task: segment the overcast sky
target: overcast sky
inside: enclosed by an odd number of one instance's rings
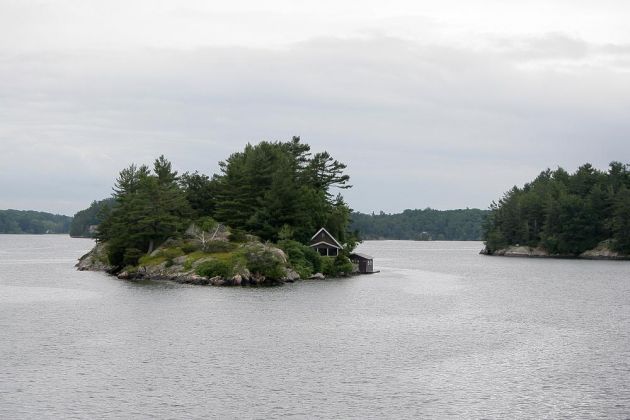
[[[607,0],[369,1],[325,0],[228,1],[91,0],[0,0],[0,208],[32,209],[70,214],[88,206],[92,200],[108,197],[116,174],[131,162],[147,163],[164,153],[180,172],[196,170],[212,175],[220,161],[249,142],[287,140],[297,134],[316,151],[326,150],[347,165],[354,188],[343,193],[354,210],[396,212],[409,208],[485,208],[511,187],[532,180],[542,169],[562,166],[571,172],[586,161],[604,170],[612,159],[630,163],[630,1]]]

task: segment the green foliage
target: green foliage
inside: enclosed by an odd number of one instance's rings
[[[630,254],[630,189],[623,186],[620,189],[615,199],[612,210],[613,211],[612,226],[614,245],[615,250],[626,254]]]
[[[334,274],[337,275],[346,275],[352,273],[353,269],[353,266],[349,258],[342,253],[334,258],[333,266]]]
[[[99,227],[97,240],[108,242],[109,261],[116,266],[122,266],[126,249],[133,248],[149,253],[158,245],[168,238],[179,237],[189,223],[191,213],[190,206],[177,183],[177,172],[172,171],[170,163],[161,155],[154,163],[154,174],[145,166],[137,167],[133,165],[121,171],[114,188],[114,197],[116,202]]]
[[[244,254],[246,261],[246,268],[253,274],[263,275],[267,279],[281,279],[285,274],[282,262],[273,253],[268,250],[247,250]]]
[[[237,245],[233,243],[219,240],[214,240],[207,243],[205,248],[205,252],[210,254],[215,253],[223,253],[230,252],[236,249]]]
[[[321,257],[321,273],[327,276],[334,276],[336,275],[335,262],[335,257]]]
[[[229,241],[245,243],[251,235],[269,241],[293,239],[305,243],[317,229],[323,226],[350,250],[358,243],[358,235],[348,231],[351,210],[340,194],[334,195],[332,190],[349,188],[349,176],[343,173],[346,166],[333,158],[325,151],[311,155],[310,147],[295,137],[289,142],[261,142],[255,145],[248,144],[242,152],[235,153],[219,164],[221,173],[211,178],[197,172],[179,175],[164,156],[157,157],[151,170],[147,165],[137,166],[133,164],[121,171],[115,183],[113,201],[100,212],[93,210],[101,204],[95,203],[80,216],[87,215],[81,226],[100,221],[96,240],[108,243],[108,258],[114,266],[121,267],[136,251],[126,259],[126,250],[131,249],[149,253],[168,238],[180,238],[193,220],[196,228],[188,232],[201,242],[201,250],[209,252],[231,252],[235,247],[221,243],[210,243],[211,231],[218,221],[230,227]],[[309,270],[320,263],[305,259],[304,270]],[[266,271],[274,275],[273,268],[265,267]],[[96,214],[101,220],[88,218]],[[187,251],[194,251],[189,245]]]
[[[265,240],[274,241],[291,238],[305,243],[317,229],[324,226],[343,243],[345,239],[350,210],[341,197],[333,198],[332,188],[348,188],[349,176],[342,174],[346,166],[335,160],[326,152],[311,155],[309,146],[301,142],[297,136],[288,142],[262,142],[256,145],[248,144],[242,152],[235,153],[220,164],[221,175],[215,176],[217,191],[214,217],[233,228],[249,232]]]
[[[44,234],[49,233],[53,234],[68,233],[72,221],[71,217],[42,212],[13,210],[0,210],[0,233],[5,234]]]
[[[200,245],[196,243],[192,242],[185,242],[181,247],[182,251],[186,254],[189,254],[200,250]]]
[[[212,260],[206,261],[198,265],[195,271],[198,275],[208,277],[210,278],[218,276],[225,278],[231,277],[232,273],[232,268],[227,262],[216,259]]]
[[[300,274],[301,278],[309,278],[313,273],[321,272],[322,264],[322,258],[319,253],[310,247],[293,240],[283,240],[278,242],[278,246],[284,251],[288,258],[290,265]]]
[[[247,233],[244,231],[240,229],[232,229],[229,234],[227,239],[231,242],[238,243],[243,243],[247,241]]]
[[[350,229],[356,232],[355,236],[365,239],[389,239],[412,240],[427,240],[429,236],[434,240],[480,240],[482,236],[482,225],[489,212],[485,210],[473,209],[465,209],[441,211],[428,208],[423,210],[407,210],[398,214],[387,214],[383,212],[375,214],[352,213]]]
[[[80,211],[75,214],[70,225],[70,236],[75,237],[96,237],[96,232],[91,228],[94,226],[98,226],[108,214],[115,203],[113,197],[98,201],[93,201],[89,208]]]
[[[143,252],[140,250],[136,248],[126,248],[124,251],[122,263],[125,266],[133,266],[137,264],[139,259],[143,256]]]
[[[527,184],[522,188],[514,187],[506,193],[498,203],[492,203],[489,216],[484,226],[484,238],[488,250],[492,252],[510,245],[541,246],[552,254],[575,255],[596,247],[598,243],[613,238],[616,249],[622,252],[630,252],[630,244],[626,242],[630,231],[630,199],[627,192],[630,187],[630,171],[628,166],[617,162],[612,162],[607,173],[595,169],[588,163],[580,167],[573,175],[561,168],[543,171],[533,182]]]
[[[145,266],[150,265],[156,265],[160,264],[164,262],[170,262],[171,266],[174,259],[185,254],[183,250],[177,246],[173,248],[165,248],[158,251],[151,255],[145,254],[139,250],[135,250],[140,253],[136,261],[137,264]]]

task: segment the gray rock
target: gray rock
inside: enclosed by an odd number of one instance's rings
[[[242,276],[238,274],[236,274],[232,279],[232,284],[235,286],[239,286],[242,284],[243,280]]]
[[[324,280],[325,278],[325,276],[321,273],[316,273],[309,277],[309,279],[318,280]]]
[[[221,276],[217,276],[209,279],[209,284],[213,285],[214,286],[221,286],[225,285],[226,281]]]
[[[291,269],[286,269],[286,272],[284,280],[287,282],[295,282],[296,280],[300,280],[300,274],[295,271]]]

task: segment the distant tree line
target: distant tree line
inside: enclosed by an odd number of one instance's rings
[[[108,198],[100,201],[93,201],[89,207],[76,213],[72,220],[69,233],[71,237],[96,237],[96,232],[95,228],[103,221],[103,219],[115,202],[114,198]]]
[[[362,239],[389,239],[412,240],[482,240],[482,224],[489,211],[476,209],[465,209],[441,211],[428,208],[423,210],[406,210],[398,214],[386,214],[382,212],[378,214],[365,214],[356,212],[352,214],[351,229],[358,231]]]
[[[588,163],[578,168],[572,175],[560,167],[554,171],[548,169],[540,173],[534,181],[525,184],[523,188],[514,187],[505,193],[498,203],[492,202],[491,213],[484,227],[484,239],[490,252],[516,244],[543,248],[552,254],[575,255],[594,248],[602,241],[609,240],[612,248],[623,253],[630,253],[630,169],[628,165],[612,161],[607,172],[598,170]]]
[[[0,210],[0,233],[5,234],[57,234],[68,233],[72,219],[71,217],[43,212],[14,210]]]
[[[229,226],[235,236],[247,233],[268,241],[295,240],[304,243],[321,227],[325,227],[342,243],[355,244],[356,238],[348,229],[351,211],[340,194],[333,194],[332,189],[348,188],[349,176],[343,173],[346,166],[334,159],[326,152],[312,154],[308,145],[295,138],[286,142],[261,142],[255,145],[248,144],[243,151],[235,153],[219,163],[220,173],[211,177],[197,172],[180,174],[173,170],[170,162],[163,155],[154,161],[153,167],[132,165],[121,171],[115,183],[112,207],[106,206],[100,216],[102,221],[98,229],[97,239],[108,243],[110,262],[115,265],[134,265],[143,254],[150,252],[167,238],[178,237],[193,223],[204,226],[210,218]]]

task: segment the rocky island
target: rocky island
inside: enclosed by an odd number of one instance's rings
[[[520,188],[515,186],[504,195],[498,203],[492,203],[484,228],[485,249],[480,252],[486,255],[618,260],[630,260],[630,166],[619,162],[612,162],[607,172],[598,170],[586,163],[570,174],[560,167],[555,172],[548,169],[539,174],[536,179]]]
[[[115,184],[113,197],[104,206],[95,201],[86,213],[84,227],[90,225],[97,242],[93,250],[82,257],[77,265],[77,269],[104,271],[124,279],[159,279],[191,284],[207,284],[219,286],[274,285],[301,279],[347,275],[358,269],[349,260],[350,253],[358,242],[357,234],[348,230],[351,211],[340,194],[333,195],[331,190],[348,188],[349,176],[344,174],[345,165],[335,160],[326,152],[311,154],[310,147],[295,137],[287,142],[261,142],[255,145],[248,144],[242,152],[234,153],[219,165],[222,172],[211,177],[196,172],[179,175],[164,156],[157,157],[152,168],[133,164],[120,172]]]
[[[279,244],[263,243],[251,235],[247,235],[238,242],[231,240],[234,236],[224,226],[219,226],[213,234],[213,239],[203,242],[193,236],[196,229],[193,225],[183,239],[169,239],[151,253],[141,257],[136,264],[119,268],[109,262],[107,243],[99,243],[88,253],[81,257],[76,266],[79,271],[104,271],[125,280],[166,280],[184,284],[223,286],[271,286],[294,282],[301,279],[324,279],[328,277],[346,276],[357,272],[357,267],[352,265],[346,256],[323,257],[309,247],[292,240],[282,240]]]

